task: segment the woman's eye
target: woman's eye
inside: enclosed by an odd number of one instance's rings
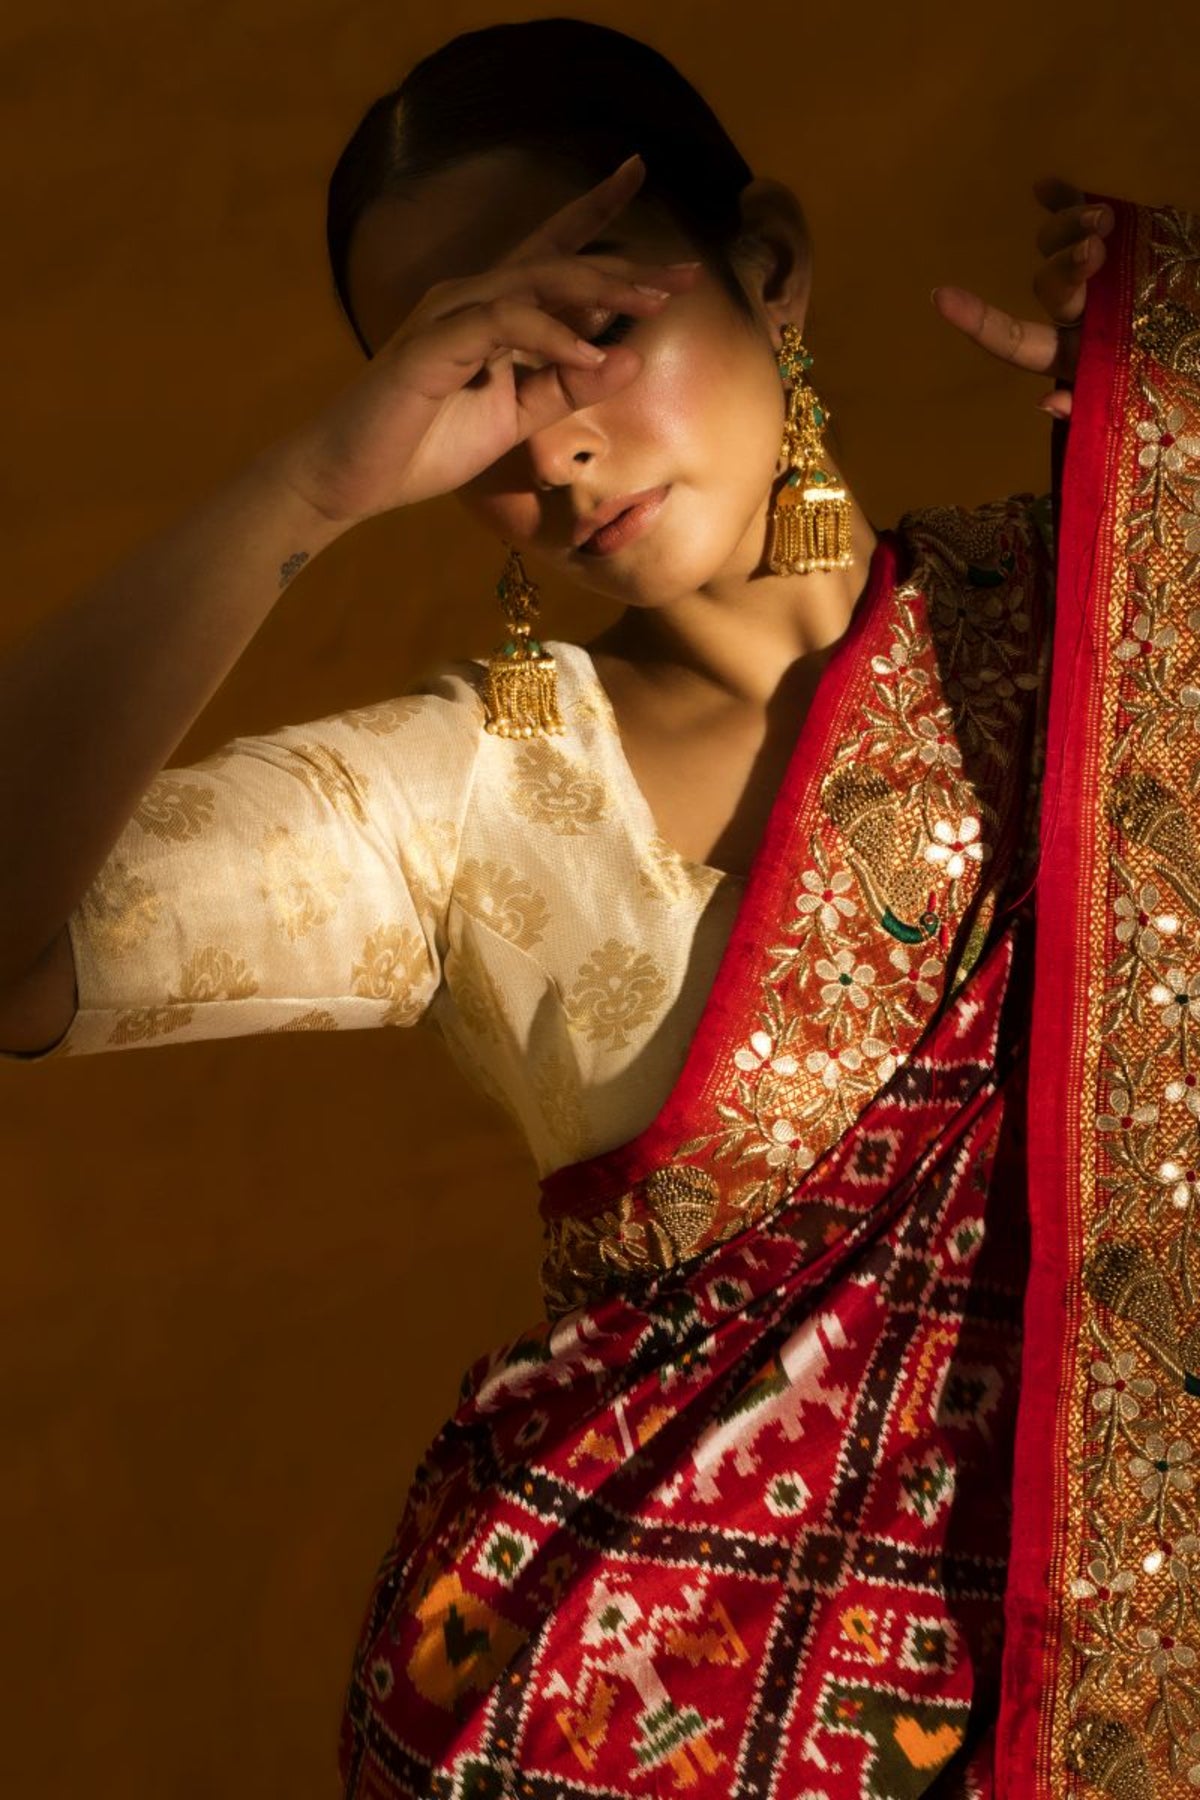
[[[620,340],[635,322],[633,316],[616,314],[610,323],[602,331],[590,335],[589,341],[601,345],[611,344]]]

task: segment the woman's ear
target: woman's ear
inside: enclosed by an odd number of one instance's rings
[[[811,240],[801,202],[789,186],[770,177],[756,177],[742,189],[739,200],[743,224],[732,257],[750,294],[774,324],[789,320],[802,325],[809,301],[813,265]]]

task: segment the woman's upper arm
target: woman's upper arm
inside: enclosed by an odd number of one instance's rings
[[[461,680],[315,721],[233,741],[191,767],[165,770],[155,779],[66,924],[44,968],[0,1002],[0,1055],[38,1058],[263,1032],[416,1024],[439,986],[444,911],[479,738],[478,699]]]
[[[20,984],[0,997],[0,1054],[30,1059],[52,1053],[67,1032],[77,1012],[78,994],[75,961],[69,930],[64,923],[39,961]]]

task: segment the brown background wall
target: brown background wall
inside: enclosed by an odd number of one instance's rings
[[[431,1036],[365,1032],[273,1036],[0,1068],[2,1406],[0,1786],[45,1800],[333,1795],[340,1695],[362,1606],[420,1450],[449,1411],[465,1365],[538,1315],[536,1189],[532,1167],[507,1117],[469,1090]],[[329,399],[361,366],[331,296],[323,246],[324,184],[365,105],[439,40],[518,9],[442,0],[434,27],[420,9],[373,0],[107,0],[105,6],[42,0],[0,26],[0,170],[7,277],[0,292],[6,424],[0,490],[5,545],[1,648]],[[807,206],[818,252],[814,378],[838,416],[844,466],[877,526],[914,504],[978,501],[1046,482],[1049,423],[1033,404],[1048,384],[996,364],[937,320],[927,297],[934,282],[958,282],[1035,317],[1032,178],[1053,171],[1108,194],[1200,207],[1200,61],[1193,5],[1014,1],[1000,9],[656,0],[656,6],[590,5],[582,15],[634,31],[673,56],[714,103],[756,170],[791,180]],[[492,647],[498,550],[446,499],[360,527],[302,574],[171,761],[185,765],[231,737],[390,694],[431,660]],[[605,616],[546,585],[546,634],[590,637]]]

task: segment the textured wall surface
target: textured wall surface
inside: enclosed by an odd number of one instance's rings
[[[533,1168],[506,1117],[470,1090],[433,1040],[383,1031],[235,1040],[0,1068],[2,1406],[0,1785],[44,1800],[332,1798],[342,1685],[363,1603],[420,1450],[452,1406],[465,1365],[538,1315]],[[5,547],[2,648],[331,398],[361,365],[330,291],[322,236],[326,175],[365,106],[444,36],[512,14],[496,4],[442,0],[435,29],[421,9],[366,0],[42,1],[0,24],[0,189],[8,275],[0,292],[6,425],[0,485]],[[1033,178],[1054,171],[1109,195],[1200,207],[1200,56],[1192,6],[1014,2],[1002,10],[659,0],[583,12],[653,41],[708,95],[755,168],[795,185],[816,236],[815,379],[837,415],[844,468],[877,526],[916,504],[977,501],[1046,482],[1050,423],[1033,405],[1048,384],[995,363],[937,319],[928,289],[953,281],[1036,318]],[[373,521],[337,543],[288,592],[170,761],[185,765],[231,737],[390,694],[433,659],[492,647],[498,549],[448,499]],[[546,635],[589,638],[606,621],[596,602],[544,588]]]

